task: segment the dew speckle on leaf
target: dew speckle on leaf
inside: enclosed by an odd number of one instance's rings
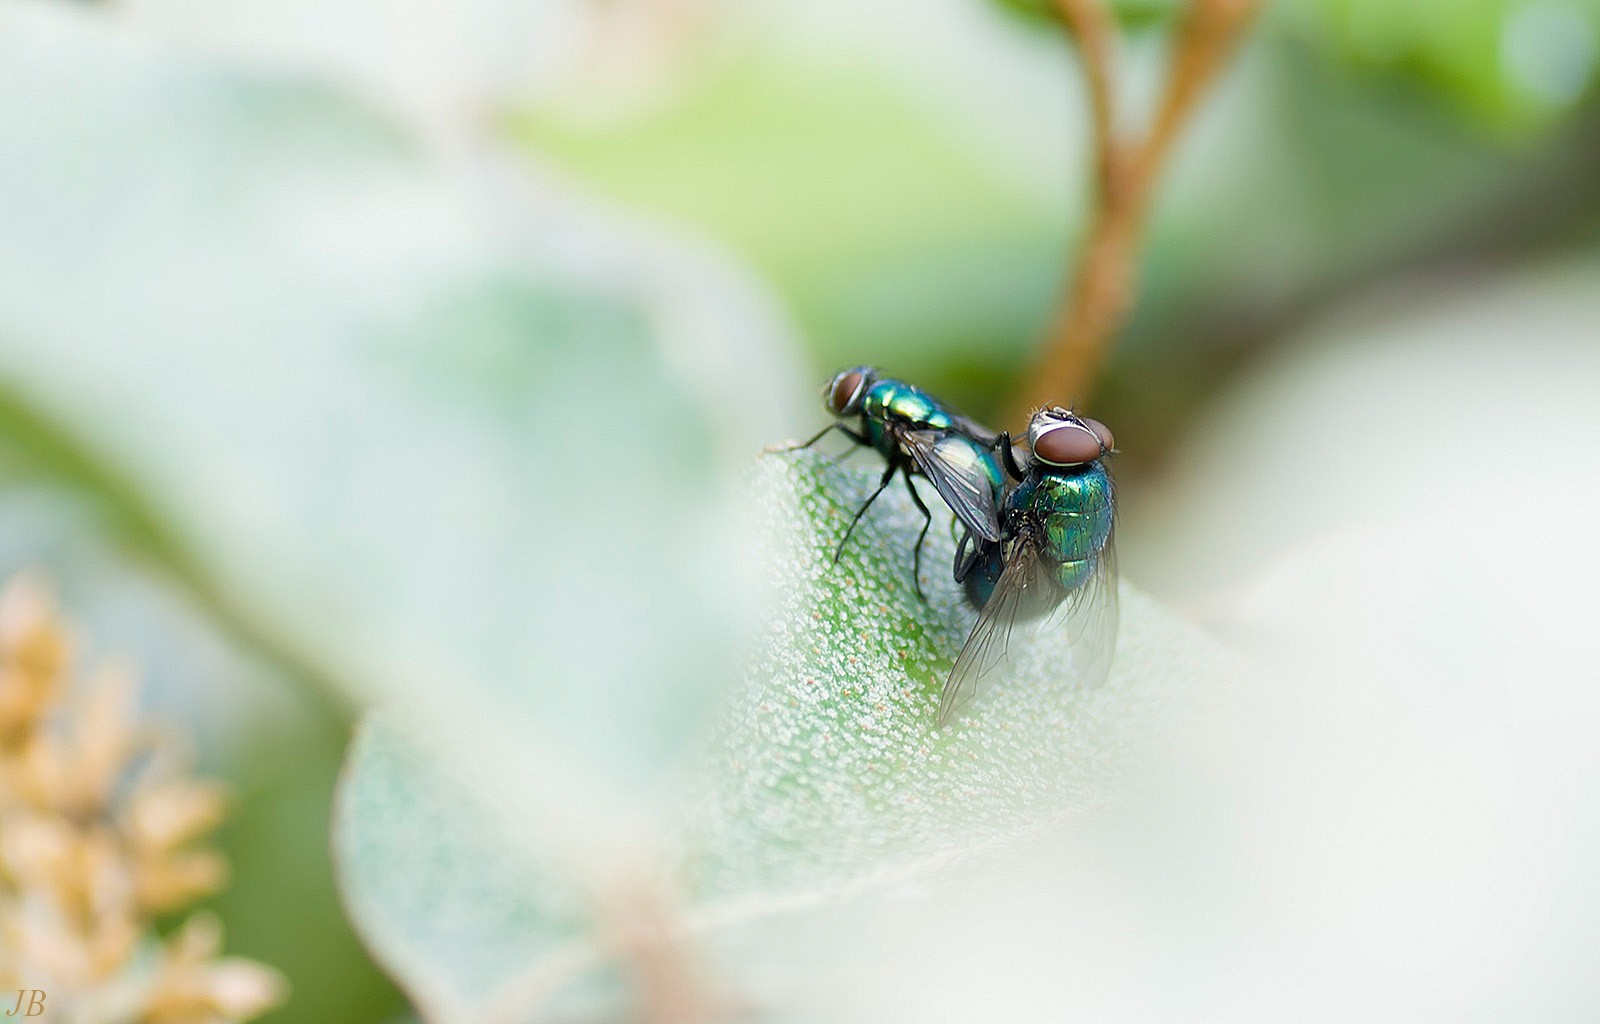
[[[876,486],[878,470],[841,466],[809,452],[759,459],[749,482],[765,518],[763,542],[773,596],[765,628],[709,742],[703,788],[690,796],[684,883],[699,900],[835,887],[992,841],[1098,800],[1125,750],[1152,727],[1172,677],[1151,667],[1182,657],[1198,677],[1221,657],[1207,640],[1134,592],[1124,591],[1124,630],[1112,677],[1101,687],[1082,687],[1073,678],[1072,651],[1059,636],[1016,636],[1008,663],[983,678],[980,693],[944,731],[935,726],[940,687],[975,617],[948,573],[925,573],[925,603],[911,587],[913,546],[923,521],[901,487],[888,489],[861,519],[836,565],[831,560],[854,511]],[[950,566],[955,551],[949,514],[928,488],[927,502],[938,520],[927,536],[923,564]]]

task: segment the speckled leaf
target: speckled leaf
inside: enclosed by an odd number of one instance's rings
[[[983,847],[1104,797],[1129,747],[1157,734],[1165,706],[1220,670],[1222,656],[1209,640],[1126,588],[1121,650],[1110,681],[1090,689],[1071,678],[1071,652],[1050,638],[1014,642],[1010,669],[985,679],[984,691],[947,731],[933,728],[938,689],[972,619],[948,576],[952,549],[948,514],[938,516],[925,555],[926,604],[911,589],[911,546],[921,521],[903,492],[890,491],[863,520],[838,567],[830,559],[852,511],[877,481],[870,455],[844,466],[807,453],[763,456],[751,476],[751,492],[765,512],[764,548],[777,601],[745,677],[714,726],[699,770],[688,775],[682,814],[663,845],[674,852],[652,872],[675,879],[690,931],[709,937],[732,925],[757,926],[769,915]],[[369,736],[353,751],[338,832],[346,889],[357,918],[420,992],[464,994],[439,1019],[519,1020],[565,976],[578,977],[597,962],[590,918],[572,913],[572,892],[607,886],[576,867],[561,885],[555,843],[518,848],[514,832],[493,825],[494,796],[461,787],[440,791],[429,778],[443,771],[420,747],[397,759],[394,742]],[[482,903],[485,885],[505,887],[493,909],[441,913],[458,895]],[[494,949],[491,973],[466,950]],[[462,824],[463,806],[479,806]]]
[[[546,961],[555,951],[578,940],[588,928],[590,911],[579,888],[546,857],[518,839],[483,794],[450,770],[447,762],[378,715],[364,725],[352,748],[336,815],[334,841],[341,868],[341,888],[347,910],[375,953],[430,1020],[474,1020],[478,1007],[494,1003],[497,992],[529,965]]]
[[[962,851],[1095,801],[1113,778],[1122,754],[1157,725],[1163,704],[1221,665],[1215,645],[1128,587],[1122,588],[1123,622],[1115,667],[1104,685],[1087,686],[1073,666],[1081,657],[1062,636],[1020,628],[1011,641],[1009,659],[982,680],[982,691],[943,731],[934,727],[940,687],[974,619],[951,576],[953,545],[949,514],[940,506],[923,555],[924,603],[911,588],[912,546],[922,519],[901,488],[893,488],[871,508],[835,566],[831,555],[854,509],[872,490],[878,473],[867,465],[842,467],[809,454],[766,458],[753,478],[756,491],[770,510],[771,583],[780,596],[745,683],[719,724],[702,793],[690,813],[688,883],[702,898],[833,887]]]

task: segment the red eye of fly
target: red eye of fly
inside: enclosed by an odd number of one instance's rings
[[[1087,418],[1081,418],[1082,424],[1095,434],[1104,452],[1108,452],[1115,448],[1114,437],[1109,428],[1099,421]]]
[[[854,400],[861,388],[864,376],[860,370],[852,370],[839,374],[834,380],[826,398],[828,408],[836,415],[843,415],[850,411]]]
[[[1093,461],[1103,454],[1101,437],[1086,426],[1073,422],[1065,422],[1048,427],[1036,434],[1033,443],[1033,451],[1036,457],[1047,464],[1062,466],[1079,465]]]

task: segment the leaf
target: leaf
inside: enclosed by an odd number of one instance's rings
[[[537,153],[628,207],[693,224],[728,244],[782,287],[823,366],[871,360],[900,367],[927,366],[935,356],[964,357],[980,345],[995,357],[1023,351],[1057,286],[1061,222],[1054,176],[1046,193],[1019,185],[1017,165],[1033,170],[1032,154],[995,157],[995,141],[983,132],[957,127],[972,115],[953,103],[919,99],[910,83],[896,80],[888,52],[863,68],[859,56],[830,60],[784,58],[758,46],[675,103],[627,124],[600,131],[547,111],[530,111],[517,119],[517,137]],[[1002,79],[1020,63],[1008,48],[994,54],[975,37],[964,58],[988,57]],[[988,84],[967,70],[966,98]]]
[[[415,1005],[432,1020],[472,1020],[461,1008],[479,1005],[508,979],[583,935],[590,916],[579,889],[544,860],[528,851],[491,808],[431,752],[389,724],[369,720],[350,749],[348,773],[338,803],[334,838],[346,907],[373,952],[406,988]]]
[[[1507,0],[1471,0],[1395,5],[1375,0],[1300,0],[1284,8],[1301,33],[1349,64],[1379,68],[1391,75],[1402,75],[1465,114],[1510,134],[1548,126],[1557,116],[1573,110],[1594,81],[1594,38],[1600,30],[1600,6],[1591,1],[1557,4],[1514,3]]]
[[[938,687],[971,620],[949,578],[949,515],[938,516],[925,555],[926,605],[911,590],[911,545],[921,521],[905,494],[893,488],[865,516],[836,568],[830,556],[854,508],[877,482],[872,466],[841,466],[810,452],[762,457],[749,486],[764,514],[763,549],[772,553],[767,583],[780,595],[742,685],[732,693],[682,794],[681,817],[648,850],[665,850],[653,873],[670,878],[687,928],[703,935],[750,923],[974,851],[1106,798],[1130,749],[1159,735],[1168,708],[1224,669],[1215,645],[1135,591],[1125,588],[1122,645],[1110,682],[1091,691],[1073,683],[1060,641],[1017,639],[1010,673],[998,673],[953,731],[934,729]],[[442,1009],[439,1020],[523,1020],[537,1003],[528,992],[550,995],[552,978],[577,977],[605,960],[591,920],[572,913],[572,892],[607,890],[608,880],[577,868],[560,887],[557,855],[495,830],[496,800],[491,790],[435,786],[449,767],[378,721],[352,753],[337,834],[345,890],[364,933],[419,991],[472,996]],[[517,912],[460,909],[475,930],[468,938],[438,924],[437,913],[454,902],[444,894]],[[520,950],[527,962],[497,956],[492,978],[447,951],[462,946]],[[486,900],[481,887],[486,876],[506,883]],[[483,822],[460,823],[461,807],[469,803]],[[483,1016],[487,1004],[514,1008],[505,1017]]]
[[[1171,21],[1178,5],[1172,0],[1116,0],[1111,4],[1114,15],[1122,25],[1132,28],[1142,28]],[[1062,31],[1061,16],[1054,0],[992,0],[1001,9],[1026,21],[1051,28],[1056,31]]]
[[[806,456],[764,461],[755,479],[756,494],[773,515],[771,587],[781,595],[747,680],[723,715],[689,826],[690,886],[705,898],[842,884],[969,849],[1098,800],[1128,745],[1157,721],[1162,704],[1191,677],[1211,671],[1217,657],[1208,643],[1126,587],[1124,621],[1113,677],[1092,688],[1073,676],[1074,652],[1063,637],[1019,629],[1012,637],[1008,662],[982,680],[982,693],[943,731],[934,727],[940,688],[974,619],[951,575],[953,535],[942,505],[923,554],[925,603],[911,589],[911,549],[922,519],[898,486],[890,490],[862,520],[837,567],[830,558],[853,510],[876,485],[876,472]]]
[[[526,801],[580,815],[603,813],[580,790],[636,793],[656,785],[729,670],[696,652],[729,650],[738,631],[738,582],[697,552],[722,529],[736,468],[791,415],[796,378],[781,320],[739,273],[706,252],[639,232],[527,183],[519,171],[484,154],[453,164],[345,95],[301,82],[226,71],[160,51],[89,8],[13,4],[0,8],[0,222],[0,384],[127,483],[207,586],[256,636],[313,664],[351,696],[388,698],[462,744],[486,774],[531,746],[550,769],[520,779]],[[626,624],[627,644],[610,643],[616,621]],[[596,746],[618,752],[602,762],[585,757]]]
[[[445,7],[374,0],[286,0],[268,5],[246,0],[131,0],[118,8],[119,18],[155,35],[170,38],[186,47],[245,60],[256,66],[274,66],[288,73],[334,79],[436,130],[455,129],[509,91],[517,90],[566,54],[581,37],[576,12],[559,3],[516,0],[459,0]]]

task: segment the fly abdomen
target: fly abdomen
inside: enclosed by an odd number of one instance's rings
[[[1069,593],[1087,582],[1095,574],[1098,556],[1087,558],[1059,562],[1054,567],[1052,575],[1055,583],[1065,592]]]

